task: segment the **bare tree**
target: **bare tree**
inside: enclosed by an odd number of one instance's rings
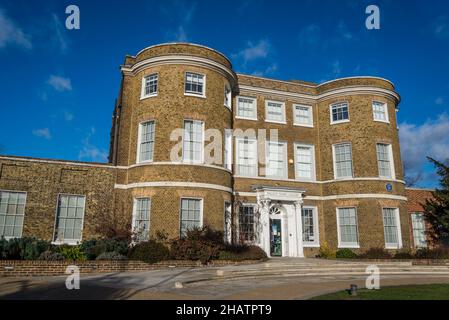
[[[423,178],[423,173],[421,172],[419,172],[415,174],[408,173],[407,166],[408,165],[404,164],[404,178],[406,185],[406,187],[413,187],[417,185]]]

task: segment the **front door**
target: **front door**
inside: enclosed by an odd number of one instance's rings
[[[270,219],[270,238],[271,244],[270,242],[271,247],[270,252],[271,256],[282,256],[282,240],[281,223],[281,219]]]

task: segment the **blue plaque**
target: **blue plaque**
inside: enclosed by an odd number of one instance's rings
[[[386,189],[388,192],[392,192],[393,188],[392,184],[391,183],[387,183],[386,185]]]

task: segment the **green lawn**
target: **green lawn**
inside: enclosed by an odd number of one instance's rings
[[[391,287],[387,287],[376,290],[358,289],[358,296],[354,297],[349,295],[348,291],[342,291],[315,297],[311,300],[449,300],[449,284],[433,284],[429,285],[415,285]]]

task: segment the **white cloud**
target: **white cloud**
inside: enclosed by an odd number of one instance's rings
[[[338,36],[345,40],[349,40],[353,39],[354,36],[353,35],[349,30],[344,22],[344,21],[341,20],[337,26],[337,32]]]
[[[66,53],[68,49],[68,41],[65,35],[65,27],[61,22],[57,15],[53,12],[50,28],[51,26],[51,31],[53,36],[52,41],[54,46],[58,48],[61,52],[62,53]]]
[[[64,113],[64,119],[69,122],[70,120],[71,122],[74,118],[74,117],[73,113],[66,111]]]
[[[94,145],[90,142],[91,137],[95,134],[96,130],[93,126],[88,133],[86,138],[82,141],[82,147],[80,151],[78,156],[79,160],[84,160],[98,162],[107,162],[108,158],[108,154],[107,150],[98,147]]]
[[[180,42],[187,42],[188,40],[188,38],[185,30],[183,26],[179,26],[178,30],[174,34],[175,41]]]
[[[71,91],[72,89],[71,81],[69,78],[65,78],[60,76],[52,75],[51,74],[47,82],[47,83],[51,86],[56,90],[61,92],[64,91]]]
[[[440,105],[444,104],[444,99],[443,97],[439,97],[435,99],[435,104]]]
[[[38,137],[40,137],[44,138],[48,140],[50,140],[52,136],[51,135],[50,130],[47,128],[43,128],[41,129],[36,129],[32,130],[32,134]]]
[[[271,50],[271,45],[269,41],[265,39],[261,40],[260,40],[256,43],[254,43],[250,41],[248,42],[246,47],[237,53],[232,56],[237,57],[243,59],[244,64],[254,60],[267,57]]]
[[[303,27],[300,31],[298,37],[299,42],[301,46],[306,46],[315,45],[319,43],[321,38],[321,29],[318,25],[314,24],[310,24],[310,25]]]
[[[0,7],[0,48],[4,48],[9,45],[15,45],[27,49],[32,49],[32,44],[29,36],[24,33],[15,23],[15,22],[11,20]]]
[[[251,74],[255,76],[260,76],[260,77],[272,75],[274,73],[278,70],[278,65],[275,63],[273,63],[265,69],[261,71],[256,71]]]
[[[449,36],[449,18],[446,16],[439,16],[433,23],[431,27],[433,32],[434,36],[440,39],[447,39]]]
[[[421,125],[411,124],[404,122],[399,125],[399,133],[401,145],[401,154],[407,176],[416,176],[421,173],[424,174],[424,167],[428,162],[426,158],[428,156],[440,161],[444,161],[449,158],[449,117],[447,113],[443,113],[436,119],[430,119]]]

